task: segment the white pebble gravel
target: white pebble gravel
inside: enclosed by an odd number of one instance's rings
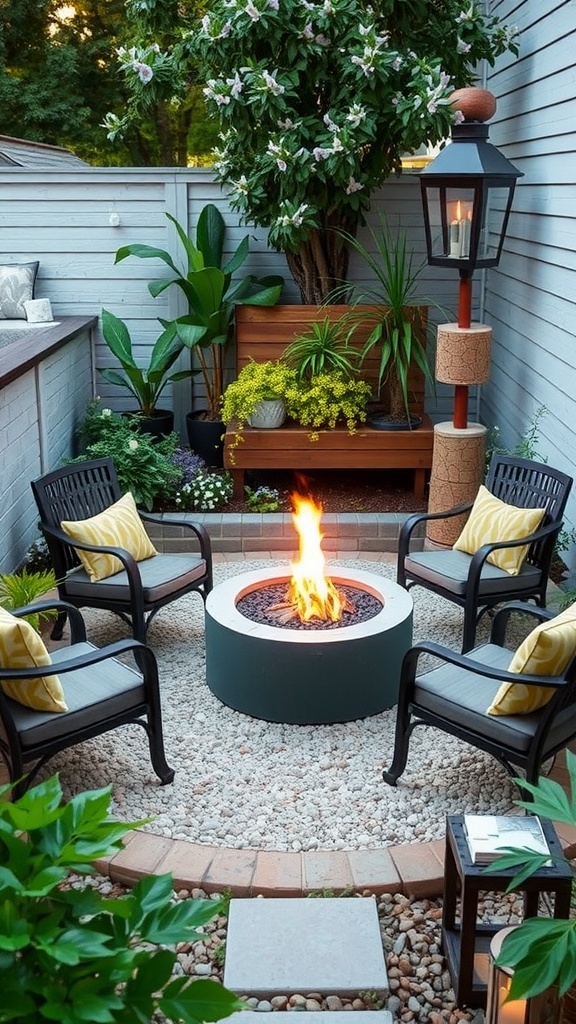
[[[113,784],[114,813],[125,821],[153,815],[147,830],[165,837],[227,847],[301,851],[314,850],[364,849],[444,838],[446,814],[472,812],[509,813],[517,793],[505,772],[494,759],[434,729],[419,728],[413,733],[407,769],[395,789],[382,782],[382,771],[391,763],[396,709],[359,721],[327,726],[298,726],[266,723],[238,713],[221,704],[205,684],[203,610],[199,596],[190,595],[161,612],[150,628],[149,641],[159,661],[166,754],[176,773],[173,785],[161,787],[150,765],[145,734],[136,725],[118,729],[56,756],[45,771],[59,771],[66,793]],[[458,647],[462,625],[460,609],[418,588],[414,591],[414,640],[428,638]],[[91,610],[86,613],[89,637],[101,644],[125,635],[125,628],[106,612]],[[214,568],[216,581],[263,566],[274,566],[274,562],[221,563]],[[393,577],[393,565],[355,562],[357,568]],[[374,673],[385,672],[385,666],[374,665]]]

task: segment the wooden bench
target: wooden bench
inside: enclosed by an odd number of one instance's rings
[[[352,436],[344,426],[317,431],[318,440],[310,440],[311,429],[291,422],[278,429],[263,430],[247,427],[242,431],[242,440],[237,444],[233,423],[228,425],[225,436],[224,465],[232,473],[235,497],[243,497],[245,470],[268,469],[314,470],[319,469],[407,469],[413,471],[413,493],[417,500],[423,499],[427,473],[432,466],[433,428],[431,420],[423,413],[424,399],[424,381],[421,372],[415,369],[410,381],[413,400],[410,407],[412,412],[422,416],[422,426],[412,430],[380,430],[362,426]],[[268,308],[243,306],[236,309],[236,361],[238,370],[251,359],[261,361],[279,359],[288,344],[316,318],[329,315],[336,320],[347,307],[333,306],[318,312],[315,307],[297,306],[279,306]],[[371,328],[368,315],[366,325],[358,331],[355,340],[356,345],[362,345]],[[367,380],[374,380],[376,372],[374,364],[369,364],[364,374]]]

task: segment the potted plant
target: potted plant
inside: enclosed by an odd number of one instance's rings
[[[57,582],[53,569],[30,570],[25,565],[20,572],[0,575],[0,606],[9,611],[35,603],[39,599],[57,587]],[[31,614],[24,616],[38,633],[42,625],[45,621],[56,617],[56,613],[53,609],[39,614]]]
[[[286,395],[289,388],[294,388],[297,383],[296,371],[281,360],[258,362],[251,359],[239,372],[236,380],[229,384],[224,393],[222,405],[222,420],[227,425],[234,422],[234,434],[228,448],[232,452],[241,440],[243,431],[246,425],[262,429],[278,427],[284,422],[286,415]]]
[[[202,927],[222,909],[222,903],[209,900],[174,900],[171,875],[147,875],[125,896],[108,898],[92,888],[66,884],[69,875],[93,875],[92,861],[111,857],[122,850],[125,833],[146,822],[122,823],[110,818],[111,787],[79,794],[64,803],[58,775],[32,788],[14,803],[7,800],[10,785],[0,788],[0,843],[2,870],[0,889],[3,912],[0,918],[0,982],[2,990],[1,1020],[32,1024],[42,1021],[140,1022],[167,1019],[188,1024],[222,1019],[245,1005],[232,993],[211,979],[196,979],[172,973],[177,959],[175,944],[205,939]]]
[[[561,1021],[565,1024],[576,1024],[576,918],[560,919],[540,916],[525,920],[505,938],[497,963],[513,969],[514,973],[510,990],[510,999],[526,999],[539,994],[554,985],[558,985],[559,995],[564,997]],[[531,813],[576,827],[576,754],[566,749],[566,764],[570,782],[569,794],[558,782],[543,776],[535,786],[522,779],[515,780],[532,798],[515,802]],[[509,884],[508,891],[519,887],[528,876],[541,868],[549,857],[517,850],[497,858],[491,866],[491,870],[518,868],[518,872]]]
[[[409,3],[398,0],[379,6],[356,0],[311,5],[293,0],[237,5],[225,0],[210,0],[194,28],[183,33],[181,8],[155,15],[148,6],[132,4],[133,35],[147,45],[144,75],[127,50],[118,52],[131,100],[110,126],[112,138],[146,122],[159,88],[169,89],[167,67],[176,105],[187,105],[186,92],[203,76],[208,107],[222,129],[214,167],[244,222],[268,228],[269,245],[284,252],[305,304],[321,304],[333,288],[347,280],[348,250],[334,229],[343,228],[354,236],[369,207],[372,192],[401,167],[402,155],[448,138],[455,114],[449,98],[453,88],[471,84],[483,59],[491,63],[504,51],[518,52],[516,32],[475,2]],[[161,37],[161,47],[149,45]]]
[[[427,380],[435,384],[422,339],[425,335],[427,320],[427,305],[439,305],[429,298],[415,300],[418,282],[426,263],[415,264],[413,252],[409,251],[406,236],[399,228],[395,235],[384,220],[378,234],[369,229],[374,251],[346,232],[340,232],[350,249],[366,264],[374,279],[374,285],[345,285],[335,290],[331,297],[340,301],[345,295],[353,305],[347,319],[351,324],[363,322],[367,313],[358,306],[371,305],[370,317],[375,323],[361,351],[361,364],[370,359],[376,359],[378,399],[385,383],[387,388],[388,410],[385,414],[375,413],[368,418],[369,425],[381,429],[409,429],[420,424],[421,418],[413,416],[410,411],[410,372],[415,365]]]
[[[181,289],[187,301],[188,312],[170,321],[162,321],[168,336],[179,340],[196,358],[203,378],[207,407],[205,411],[188,415],[190,445],[210,464],[219,464],[222,460],[214,450],[214,440],[210,441],[204,450],[194,428],[196,419],[201,418],[216,424],[216,434],[218,441],[223,432],[221,425],[221,402],[225,386],[226,357],[231,340],[235,305],[239,304],[269,306],[278,302],[284,281],[278,276],[258,278],[251,274],[235,280],[232,275],[245,263],[249,250],[248,235],[242,239],[231,258],[224,263],[225,222],[218,208],[208,203],[201,211],[198,221],[195,241],[189,238],[185,230],[170,214],[165,215],[174,223],[184,252],[185,269],[181,271],[167,251],[146,245],[133,244],[122,247],[116,252],[116,264],[129,256],[161,259],[169,268],[174,276],[150,282],[148,291],[156,297],[174,284]]]
[[[309,440],[317,440],[318,430],[334,428],[338,423],[344,423],[350,434],[355,434],[359,424],[366,421],[368,403],[371,396],[371,387],[367,382],[357,377],[351,377],[339,370],[332,370],[319,373],[311,377],[304,383],[299,383],[287,389],[285,397],[287,414],[303,426],[310,428]]]
[[[337,371],[348,377],[352,377],[357,371],[359,352],[348,344],[354,331],[354,325],[350,326],[345,317],[335,321],[326,316],[322,319],[312,322],[309,331],[299,335],[285,350],[283,357],[287,363],[295,368],[298,379],[302,381],[324,372]]]
[[[167,385],[192,376],[192,370],[169,372],[181,353],[183,345],[170,329],[165,329],[154,344],[147,368],[140,368],[134,359],[130,334],[126,324],[107,309],[102,310],[102,332],[107,345],[122,367],[122,372],[112,368],[106,368],[99,371],[108,383],[124,388],[133,395],[137,403],[140,429],[155,436],[166,435],[173,430],[174,416],[172,411],[158,408],[158,400]]]

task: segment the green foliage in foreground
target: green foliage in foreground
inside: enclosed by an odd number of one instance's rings
[[[526,920],[505,939],[497,963],[514,969],[510,995],[511,999],[529,998],[556,984],[562,996],[576,981],[576,918],[567,920],[539,917]],[[567,749],[566,760],[570,781],[570,792],[566,793],[560,784],[549,778],[541,777],[535,786],[522,779],[515,779],[533,798],[529,800],[516,802],[530,812],[558,822],[576,826],[576,755]],[[529,854],[525,851],[517,850],[496,859],[490,866],[491,872],[511,868],[519,868],[506,891],[520,888],[525,879],[540,869],[547,858],[537,854]]]
[[[243,1005],[233,994],[214,981],[172,975],[177,953],[169,947],[205,937],[198,930],[220,911],[220,903],[207,900],[174,901],[171,875],[144,877],[127,896],[106,899],[92,889],[63,887],[69,873],[90,874],[92,860],[111,856],[121,850],[124,834],[144,822],[124,824],[109,817],[111,787],[79,794],[65,804],[57,775],[30,790],[15,803],[0,802],[0,1021],[36,1024],[40,1021],[56,1021],[62,1024],[146,1024],[158,1009],[171,1021],[196,1024],[221,1020]],[[10,788],[1,787],[0,800]]]

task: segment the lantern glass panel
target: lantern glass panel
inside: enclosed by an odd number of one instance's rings
[[[499,258],[501,246],[504,238],[508,205],[510,194],[510,189],[506,187],[487,187],[481,226],[478,253],[478,260],[495,260]]]
[[[431,238],[431,255],[435,257],[459,259],[467,259],[470,254],[471,227],[474,210],[475,190],[471,188],[441,187],[426,187]]]

